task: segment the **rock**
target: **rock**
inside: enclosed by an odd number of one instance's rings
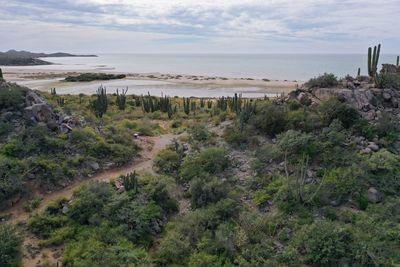
[[[1,118],[6,121],[10,121],[14,114],[11,112],[3,112],[5,113],[1,114]]]
[[[92,169],[96,171],[99,170],[100,167],[98,163],[96,162],[89,162],[88,164]]]
[[[60,131],[64,133],[70,133],[68,132],[72,131],[72,127],[71,127],[67,124],[66,123],[62,123],[59,127]]]
[[[370,148],[372,151],[377,152],[379,150],[379,146],[375,143],[373,142],[369,142],[368,147],[366,148]]]
[[[55,120],[51,120],[53,121],[50,121],[46,124],[49,129],[53,131],[57,130],[58,128],[58,124]]]
[[[371,154],[372,152],[372,150],[368,147],[361,150],[362,155],[363,154]]]
[[[370,203],[378,203],[382,201],[383,200],[383,196],[382,195],[376,188],[372,187],[368,189],[367,194],[367,198]]]
[[[36,122],[42,122],[46,123],[52,120],[53,117],[53,113],[51,108],[48,104],[44,103],[39,103],[41,104],[35,104],[24,109],[24,117],[28,120],[30,120]]]
[[[383,91],[382,96],[385,101],[390,101],[392,97],[391,94],[387,93],[388,92],[384,92]]]
[[[37,104],[44,104],[45,102],[42,98],[33,91],[28,91],[28,92],[25,99],[26,100],[26,104],[27,106],[31,106]]]

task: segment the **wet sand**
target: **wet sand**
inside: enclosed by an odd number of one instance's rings
[[[64,82],[63,80],[66,76],[89,72],[93,72],[93,70],[81,69],[77,69],[73,71],[58,70],[56,64],[53,69],[43,69],[27,67],[2,67],[5,79],[31,88],[43,91],[47,91],[55,87],[60,94],[93,94],[100,85],[106,86],[109,93],[114,93],[117,88],[124,88],[129,87],[129,94],[147,94],[148,91],[153,95],[161,95],[180,96],[217,97],[225,95],[231,95],[235,93],[241,93],[246,97],[262,97],[265,95],[272,97],[290,92],[298,85],[300,86],[302,82],[294,81],[265,80],[245,78],[232,78],[190,75],[178,75],[155,73],[128,73],[125,79],[105,81],[81,82]],[[117,73],[101,70],[95,72],[112,73]]]

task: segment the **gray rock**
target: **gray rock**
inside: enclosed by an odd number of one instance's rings
[[[369,142],[367,149],[368,148],[369,148],[373,151],[375,152],[379,150],[379,146],[375,143],[373,142]]]
[[[35,104],[24,109],[24,116],[27,120],[31,120],[35,122],[42,122],[46,123],[52,120],[54,114],[53,113],[51,108],[48,104],[44,103],[39,103],[41,104]]]
[[[88,164],[92,169],[96,171],[99,170],[100,167],[98,163],[96,162],[89,162]]]
[[[372,150],[368,147],[361,150],[362,155],[363,154],[371,154],[372,152]]]
[[[390,101],[392,97],[389,93],[385,92],[384,93],[383,91],[382,96],[385,101]]]
[[[3,112],[5,113],[1,114],[1,117],[3,120],[10,121],[14,114],[11,112]]]
[[[383,200],[383,196],[382,195],[376,188],[372,187],[368,189],[367,194],[367,198],[370,203],[378,203],[382,201]]]

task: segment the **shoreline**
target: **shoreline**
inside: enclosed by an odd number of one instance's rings
[[[7,81],[13,82],[42,91],[48,91],[54,87],[61,90],[60,93],[67,93],[76,94],[79,88],[92,87],[101,84],[111,87],[120,87],[129,86],[142,89],[147,87],[151,88],[156,88],[161,87],[180,90],[201,90],[230,91],[234,92],[242,90],[249,94],[286,94],[302,84],[302,81],[275,80],[244,78],[230,78],[214,76],[176,74],[150,73],[129,73],[117,72],[107,69],[78,69],[71,70],[31,68],[27,66],[22,67],[18,66],[2,66],[4,77]],[[62,81],[66,76],[75,75],[88,72],[98,73],[126,74],[127,78],[114,80],[101,80],[89,82],[66,82]],[[93,92],[85,89],[82,89],[82,93],[88,94]],[[52,65],[53,68],[58,65]]]

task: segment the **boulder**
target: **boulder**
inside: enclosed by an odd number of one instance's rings
[[[382,96],[385,101],[390,101],[392,97],[392,95],[388,92],[384,92],[383,91]]]
[[[379,146],[375,143],[373,142],[369,142],[368,146],[366,147],[369,148],[373,151],[376,152],[379,150]]]
[[[28,120],[30,120],[36,122],[41,122],[45,123],[49,122],[53,119],[53,115],[54,115],[51,108],[48,104],[44,103],[39,103],[41,104],[34,104],[31,106],[25,108],[24,111],[24,117]]]
[[[378,203],[382,201],[383,200],[383,196],[382,195],[376,188],[372,187],[368,189],[367,194],[367,198],[370,203]]]
[[[98,163],[96,162],[89,162],[88,164],[90,167],[91,168],[96,171],[99,170],[100,167]]]

